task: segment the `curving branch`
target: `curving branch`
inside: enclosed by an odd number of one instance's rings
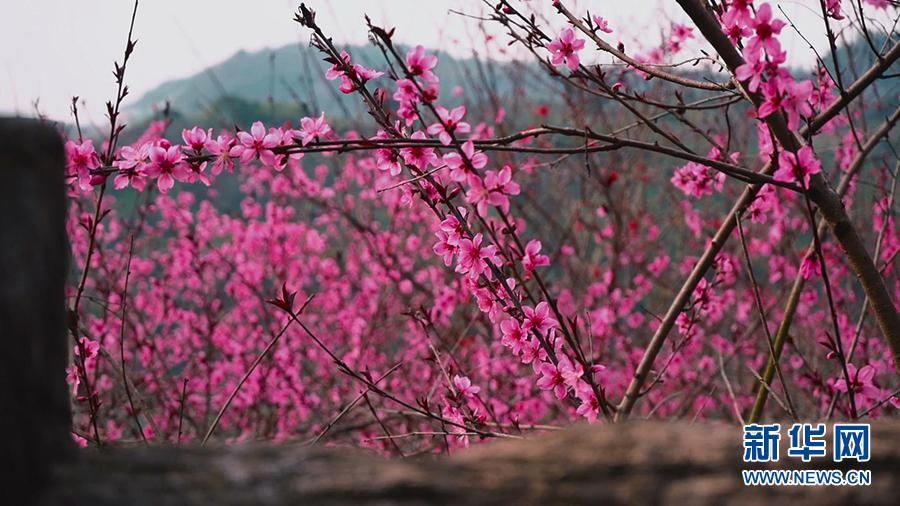
[[[657,78],[683,86],[697,89],[713,91],[723,91],[734,90],[733,82],[721,83],[691,79],[661,70],[658,66],[641,63],[611,45],[598,36],[596,32],[590,29],[560,2],[555,2],[556,8],[568,19],[570,23],[594,42],[599,49],[612,55],[630,66]]]

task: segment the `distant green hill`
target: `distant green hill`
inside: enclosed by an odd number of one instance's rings
[[[366,112],[357,97],[344,95],[338,89],[339,82],[328,82],[323,75],[329,65],[323,61],[321,53],[313,47],[289,45],[281,48],[254,52],[241,51],[224,61],[187,78],[169,81],[150,91],[129,106],[129,112],[136,118],[148,118],[168,101],[175,120],[188,118],[202,124],[222,126],[243,125],[252,120],[261,120],[274,123],[296,119],[302,115],[316,115],[325,110],[332,119],[358,118]],[[509,96],[515,86],[508,69],[525,65],[516,63],[490,64],[484,65],[472,58],[460,60],[439,52],[442,97],[450,97],[456,85],[469,90],[474,80],[487,80],[499,96]],[[354,60],[368,66],[384,70],[387,66],[380,50],[371,46],[349,48]],[[497,67],[504,67],[504,72],[497,72]]]
[[[332,125],[338,128],[373,124],[367,118],[365,109],[357,97],[340,94],[337,82],[328,82],[323,75],[329,65],[322,61],[322,54],[313,47],[294,44],[278,48],[252,52],[241,51],[224,61],[189,77],[164,83],[128,105],[128,111],[135,119],[125,136],[125,141],[139,134],[143,123],[157,113],[166,101],[171,105],[174,133],[183,127],[197,124],[225,128],[236,126],[246,127],[254,120],[277,124],[326,111]],[[467,103],[473,120],[491,119],[499,102],[506,110],[510,128],[532,125],[542,120],[534,115],[537,104],[550,105],[551,117],[543,121],[564,120],[551,115],[562,100],[583,104],[584,108],[616,107],[591,95],[574,93],[571,87],[563,93],[562,84],[550,76],[535,63],[485,61],[474,58],[455,58],[439,51],[440,61],[437,71],[441,78],[441,103],[448,105]],[[867,42],[858,38],[852,45],[840,49],[844,73],[860,72],[876,60]],[[876,92],[889,110],[896,106],[900,93],[899,64],[886,74],[893,78],[879,80]],[[383,70],[388,67],[380,50],[372,45],[348,47],[355,61]],[[679,70],[696,78],[715,77],[698,69]],[[690,101],[699,97],[691,90],[685,90],[684,101]],[[866,110],[877,121],[884,111]],[[453,97],[453,90],[459,86],[463,91],[463,97]],[[638,89],[649,84],[637,80],[630,85]],[[885,43],[882,37],[872,42],[879,48]],[[831,66],[831,56],[824,56],[827,66]]]
[[[322,59],[322,54],[315,48],[296,44],[253,52],[241,51],[224,61],[187,78],[169,81],[157,87],[129,105],[128,110],[139,123],[157,113],[168,100],[175,128],[196,124],[222,127],[245,126],[256,120],[276,124],[325,111],[335,127],[344,122],[356,124],[367,119],[365,109],[357,96],[342,94],[338,89],[339,82],[328,82],[323,75],[329,66]],[[441,78],[441,104],[451,106],[466,102],[473,120],[492,120],[497,104],[504,107],[511,123],[533,125],[537,119],[534,114],[537,105],[547,105],[551,114],[563,100],[583,102],[588,107],[608,106],[592,96],[568,89],[534,62],[500,62],[475,58],[456,58],[437,50],[439,58],[437,72]],[[389,68],[381,51],[370,45],[348,47],[355,61],[380,70]],[[698,78],[703,76],[701,72],[694,70],[684,72]],[[638,89],[647,85],[638,80],[632,85]],[[454,89],[462,89],[462,96],[455,97]],[[683,99],[692,100],[689,89]],[[400,48],[400,53],[405,55],[407,48]],[[383,77],[380,85],[388,83]]]

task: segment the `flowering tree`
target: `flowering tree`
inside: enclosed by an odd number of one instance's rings
[[[779,37],[787,25],[767,2],[677,0],[693,25],[673,24],[660,46],[629,54],[604,18],[553,1],[553,20],[501,0],[487,21],[501,25],[512,43],[532,54],[542,74],[519,84],[550,85],[561,94],[560,103],[513,114],[487,80],[472,87],[469,104],[442,92],[438,57],[422,47],[399,48],[391,30],[367,22],[372,41],[385,56],[381,69],[369,68],[335,45],[304,4],[294,17],[330,66],[325,75],[350,99],[364,102],[370,117],[354,131],[333,130],[327,112],[281,126],[255,122],[244,130],[215,132],[201,125],[173,134],[163,118],[129,145],[120,145],[119,109],[127,94],[124,71],[136,45],[131,33],[116,77],[120,91],[108,107],[110,130],[99,149],[79,133],[67,143],[71,197],[69,229],[77,272],[69,288],[72,359],[67,378],[75,396],[75,438],[81,442],[288,439],[357,443],[397,455],[454,449],[478,438],[511,437],[581,419],[612,422],[633,416],[757,421],[762,417],[876,417],[900,408],[895,370],[900,360],[897,259],[900,243],[894,218],[897,159],[882,148],[900,114],[897,102],[868,92],[900,56],[900,45],[865,24],[867,10],[897,11],[890,1],[851,2],[811,1],[821,13],[832,51],[810,76],[790,73]],[[840,58],[836,28],[859,30],[872,56],[868,69]],[[238,211],[224,211],[215,199],[216,181],[236,177],[243,195]],[[134,211],[125,212],[115,199],[137,193]],[[611,65],[592,63],[589,49],[613,60]]]

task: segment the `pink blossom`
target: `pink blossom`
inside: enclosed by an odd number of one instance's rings
[[[436,110],[439,116],[440,121],[429,126],[427,129],[428,134],[433,135],[438,135],[442,144],[446,145],[450,144],[454,135],[458,133],[465,134],[471,132],[471,124],[461,121],[466,113],[466,106],[460,106],[449,110],[441,106],[437,106]]]
[[[182,133],[182,138],[187,147],[199,153],[205,146],[208,140],[211,136],[212,129],[204,130],[198,127],[194,127],[190,129],[184,129]]]
[[[457,245],[463,231],[463,227],[458,218],[454,215],[448,215],[445,219],[440,222],[440,230],[456,238],[456,243]],[[467,213],[466,208],[461,206],[457,208],[460,215],[465,220]]]
[[[761,58],[760,52],[764,51],[769,55],[774,55],[781,52],[781,47],[777,37],[785,25],[784,21],[777,19],[772,20],[772,9],[769,3],[764,3],[757,9],[755,19],[750,23],[755,35],[749,41],[746,48],[746,54],[750,55],[749,59],[757,59]]]
[[[434,253],[441,257],[446,266],[451,266],[453,259],[458,250],[459,240],[458,236],[439,230],[435,234],[439,240],[434,244],[433,249]]]
[[[821,108],[825,107],[833,101],[836,86],[829,75],[827,68],[823,65],[818,65],[816,69],[816,80],[812,95],[809,100],[809,103],[812,107]]]
[[[376,163],[376,167],[382,171],[388,171],[391,176],[396,176],[400,174],[402,170],[400,153],[398,150],[389,148],[380,148],[375,151]],[[373,137],[374,140],[389,139],[389,135],[384,130],[379,130],[377,134]]]
[[[502,124],[504,121],[506,117],[506,109],[502,107],[501,107],[499,108],[498,108],[496,113],[494,117],[494,123],[498,125]]]
[[[663,274],[665,270],[669,265],[671,261],[670,256],[663,254],[654,259],[648,266],[648,270],[652,276],[657,277]]]
[[[542,359],[546,354],[540,345],[539,341],[535,338],[531,338],[526,341],[522,347],[520,358],[523,364],[532,364]]]
[[[543,362],[538,367],[538,371],[541,376],[537,382],[538,387],[544,390],[552,390],[556,398],[561,400],[566,397],[568,388],[566,384],[564,376],[560,368],[549,362]]]
[[[230,153],[232,148],[235,147],[236,141],[233,137],[220,135],[214,140],[210,138],[206,143],[205,147],[210,153],[215,156],[211,172],[213,176],[219,175],[223,169],[232,172],[234,167],[234,161]]]
[[[759,150],[759,157],[763,160],[768,160],[774,152],[774,140],[772,135],[767,126],[764,122],[757,122],[756,126]]]
[[[600,408],[600,402],[593,390],[587,382],[583,381],[579,381],[575,388],[576,397],[581,401],[576,411],[577,414],[585,418],[592,423],[598,419]]]
[[[360,85],[364,85],[367,81],[383,76],[383,72],[372,70],[358,64],[352,64],[350,54],[346,51],[342,51],[340,56],[341,62],[333,64],[331,68],[327,70],[325,75],[328,80],[332,80],[340,78],[342,82],[339,88],[341,92],[348,94],[354,92]],[[349,76],[346,70],[348,66],[351,73]]]
[[[71,389],[71,394],[73,397],[77,395],[78,387],[80,384],[80,375],[78,366],[74,362],[66,368],[66,381],[69,385]]]
[[[841,11],[840,0],[826,0],[826,9],[828,16],[836,20],[843,20],[844,17]]]
[[[683,44],[688,40],[693,38],[693,28],[687,25],[679,23],[672,23],[672,32],[669,37],[668,44],[668,50],[672,53],[677,53],[683,48]]]
[[[121,148],[117,160],[112,164],[120,169],[114,180],[114,188],[118,190],[126,188],[130,186],[139,191],[143,191],[146,185],[147,179],[144,168],[150,160],[150,149],[152,145],[149,143],[141,145],[138,149],[128,146]]]
[[[757,92],[764,81],[766,74],[773,76],[777,79],[781,78],[778,67],[786,61],[786,52],[782,51],[763,59],[749,60],[735,69],[735,76],[739,81],[746,82],[748,89],[752,92]]]
[[[86,337],[81,337],[79,341],[80,345],[75,346],[74,353],[76,355],[81,356],[81,350],[84,349],[86,355],[85,360],[90,360],[96,358],[99,352],[100,346],[98,342],[91,340]]]
[[[470,188],[466,195],[466,200],[470,203],[475,205],[479,214],[483,216],[487,214],[487,205],[499,207],[506,214],[509,210],[509,201],[508,197],[519,194],[520,188],[518,184],[512,180],[511,167],[508,165],[499,171],[488,171],[483,179],[479,176],[473,174],[469,176],[468,181]]]
[[[812,81],[806,80],[797,82],[792,82],[788,85],[787,96],[784,102],[784,108],[788,117],[788,124],[789,128],[794,129],[799,128],[800,118],[810,118],[814,114],[810,104],[813,88]]]
[[[493,245],[482,246],[483,238],[482,234],[478,233],[471,239],[461,239],[459,243],[459,250],[458,263],[456,271],[463,274],[467,274],[471,277],[476,277],[486,272],[490,273],[488,262],[495,266],[500,264],[497,254],[497,247]]]
[[[585,373],[581,364],[572,361],[566,354],[562,353],[558,355],[558,370],[562,376],[565,384],[569,387],[575,388],[577,384]]]
[[[149,148],[150,163],[146,164],[146,173],[149,177],[156,178],[159,190],[165,194],[174,187],[175,180],[186,182],[190,179],[191,175],[190,166],[185,162],[184,157],[181,151],[181,146],[173,146],[163,147],[166,145],[163,144]]]
[[[549,258],[545,255],[541,255],[540,253],[542,246],[541,242],[538,240],[530,240],[525,248],[524,256],[522,258],[522,264],[525,271],[530,272],[534,271],[537,267],[546,266],[550,264]]]
[[[419,76],[424,80],[428,82],[433,82],[437,81],[437,76],[433,73],[433,69],[437,66],[438,60],[437,56],[427,54],[423,45],[417,45],[407,53],[406,60],[406,64],[410,74],[413,76]]]
[[[753,32],[745,25],[737,23],[726,23],[723,28],[725,33],[733,44],[736,44],[740,42],[745,38],[750,36]]]
[[[800,182],[804,188],[808,188],[811,175],[821,172],[821,164],[816,157],[812,149],[809,145],[805,145],[795,154],[786,150],[782,151],[779,155],[779,160],[778,168],[773,176],[775,180],[787,182]]]
[[[809,117],[813,114],[809,102],[812,92],[812,85],[810,81],[795,82],[788,76],[787,78],[775,78],[765,83],[762,87],[765,100],[758,110],[758,117],[762,119],[779,110],[783,110],[788,118],[788,126],[792,129],[798,128],[801,117]]]
[[[300,133],[302,145],[306,146],[307,145],[314,140],[327,138],[331,134],[332,130],[326,121],[324,111],[319,117],[313,118],[305,117],[301,119],[301,126]]]
[[[874,385],[873,381],[876,371],[872,365],[865,365],[858,369],[851,363],[847,363],[846,367],[850,381],[850,390],[853,391],[855,399],[857,405],[863,405],[868,402],[880,400],[883,394],[881,389]],[[833,386],[837,391],[846,393],[848,390],[847,382],[843,374],[840,374],[838,378],[833,382]]]
[[[777,198],[774,187],[770,185],[766,185],[758,192],[756,197],[749,207],[748,212],[753,223],[766,223],[769,213],[777,206]]]
[[[87,190],[91,188],[92,176],[91,171],[100,167],[100,161],[91,140],[86,140],[80,143],[71,140],[66,142],[65,147],[67,158],[68,174],[76,176],[82,190]]]
[[[805,257],[800,265],[799,272],[804,279],[808,279],[813,276],[821,275],[820,263],[816,254],[812,254]]]
[[[613,31],[609,26],[607,20],[602,17],[598,15],[593,15],[592,19],[596,28],[601,31],[605,33],[612,33]]]
[[[135,169],[138,170],[142,169],[145,164],[149,162],[149,151],[153,144],[149,143],[145,143],[140,145],[137,149],[131,146],[125,146],[120,149],[117,160],[113,162],[113,165],[123,170]]]
[[[382,76],[384,73],[373,69],[369,69],[358,64],[354,64],[353,69],[356,73],[360,80],[363,84],[370,80],[372,80]]]
[[[472,174],[468,179],[469,189],[466,194],[466,201],[476,206],[476,210],[480,216],[485,216],[487,213],[487,207],[490,202],[491,192],[489,188],[485,184],[481,176]]]
[[[414,105],[422,99],[418,85],[412,79],[401,79],[396,82],[396,89],[393,95],[393,99],[402,105],[409,104],[411,110],[414,110]]]
[[[77,434],[73,433],[72,434],[72,438],[78,447],[82,448],[86,448],[88,447],[88,443],[87,439]]]
[[[434,148],[417,145],[415,146],[401,149],[400,154],[406,164],[414,166],[423,171],[428,169],[429,166],[436,165],[439,159],[435,152]],[[428,137],[422,132],[418,131],[411,135],[410,139],[417,140],[424,140]]]
[[[673,185],[689,196],[696,198],[700,198],[706,195],[711,195],[715,192],[720,191],[724,187],[725,176],[724,174],[709,167],[695,162],[691,162],[676,170],[671,180]]]
[[[485,178],[485,184],[496,197],[491,203],[499,207],[505,212],[509,212],[509,206],[508,197],[520,194],[520,186],[512,178],[512,166],[506,165],[499,171],[487,171]]]
[[[468,447],[469,443],[466,433],[466,429],[462,428],[465,426],[465,420],[460,410],[452,405],[446,404],[442,407],[441,416],[445,419],[454,423],[447,426],[447,431],[451,433],[456,434],[455,439],[464,447]]]
[[[387,115],[335,133],[322,116],[298,119],[297,128],[250,124],[243,135],[225,130],[216,138],[206,124],[179,129],[166,141],[164,120],[123,136],[109,161],[83,145],[72,157],[71,177],[84,173],[87,190],[113,175],[116,188],[139,187],[146,177],[169,189],[175,180],[206,182],[225,169],[235,173],[222,189],[120,195],[110,186],[99,210],[96,193],[69,186],[67,228],[74,267],[67,294],[71,297],[88,265],[76,349],[87,361],[72,353],[65,374],[73,399],[73,432],[91,437],[93,420],[109,442],[140,439],[128,402],[122,403],[121,370],[103,352],[113,346],[118,360],[123,301],[127,304],[123,355],[140,402],[146,436],[168,443],[195,441],[205,428],[179,419],[215,410],[247,373],[247,365],[285,321],[272,300],[297,308],[309,293],[319,294],[303,313],[304,324],[347,365],[338,364],[303,332],[287,332],[239,389],[216,434],[225,443],[265,437],[281,442],[319,429],[365,387],[339,371],[345,366],[377,379],[383,391],[444,415],[445,427],[417,416],[396,416],[389,402],[369,396],[385,427],[369,424],[347,432],[325,434],[334,445],[364,443],[385,454],[397,448],[381,434],[450,430],[453,437],[405,437],[398,445],[408,454],[468,444],[465,426],[482,427],[487,415],[507,428],[598,419],[605,409],[604,393],[619,399],[646,351],[645,336],[659,331],[660,319],[681,283],[695,271],[725,213],[717,197],[701,203],[694,199],[727,190],[737,195],[744,185],[723,188],[724,175],[707,166],[683,162],[668,176],[680,191],[652,186],[659,180],[659,158],[643,149],[591,158],[593,169],[581,172],[583,157],[549,153],[578,146],[584,140],[530,130],[542,124],[585,125],[620,122],[601,108],[582,107],[581,93],[561,82],[552,102],[530,103],[546,89],[543,80],[520,79],[512,89],[517,96],[479,97],[459,87],[451,103],[438,103],[437,58],[413,48],[395,86],[371,91]],[[672,345],[663,348],[634,412],[638,416],[724,418],[747,407],[756,382],[751,374],[731,374],[736,397],[723,396],[718,354],[738,368],[762,370],[768,357],[765,341],[748,336],[759,321],[740,245],[722,249],[678,313]],[[796,128],[835,100],[838,91],[822,64],[805,81],[793,76],[782,52],[758,42],[734,76],[759,102],[724,121],[728,102],[709,103],[691,114],[697,124],[666,124],[694,148],[707,144],[756,153],[737,162],[739,154],[710,149],[706,157],[754,167],[771,162],[780,179],[800,185],[823,170],[813,146],[829,149],[839,177],[860,154],[848,121],[877,103],[855,103],[806,139],[805,149],[787,153],[758,118],[779,115]],[[828,266],[839,330],[848,350],[863,300],[852,270],[837,245],[825,244],[825,259],[797,257],[798,234],[810,232],[802,195],[764,184],[745,212],[745,246],[756,271],[763,305],[778,312],[795,276],[816,277]],[[849,380],[812,342],[787,351],[785,376],[806,414],[823,412],[836,397],[843,409],[846,390],[854,394],[862,412],[891,394],[878,381],[893,374],[890,350],[871,318],[861,323]],[[862,180],[853,179],[843,200],[862,236],[881,239],[877,264],[892,294],[900,293],[895,261],[900,247],[889,189],[891,169],[878,156]],[[594,69],[635,103],[678,104],[677,86],[638,85],[627,65]],[[715,10],[738,48],[747,48],[759,23],[749,0],[721,0]],[[819,334],[830,309],[820,282],[798,299],[792,325],[798,336]],[[692,32],[674,25],[661,44],[647,46],[642,61],[666,63]],[[346,92],[359,87],[359,74],[347,55],[328,64]],[[304,146],[329,146],[340,138],[328,152],[294,163]],[[489,34],[485,46],[500,57],[514,55]],[[421,177],[393,186],[405,166]],[[606,34],[599,20],[589,21],[590,36]],[[889,413],[894,399],[871,411],[872,417]],[[549,240],[560,259],[549,272]],[[853,31],[858,20],[849,18],[837,28]],[[125,267],[132,271],[124,301]],[[94,420],[90,399],[102,406]],[[420,124],[420,113],[437,118]]]
[[[523,330],[528,331],[534,330],[542,335],[546,335],[551,330],[559,328],[559,322],[550,315],[550,307],[547,302],[543,301],[533,308],[529,306],[523,306],[522,309],[524,316]]]
[[[501,341],[502,344],[507,347],[516,355],[520,355],[527,340],[526,332],[522,328],[518,321],[512,318],[509,318],[500,323],[500,327],[502,336]]]
[[[644,53],[640,53],[634,56],[634,60],[639,63],[644,64],[656,65],[663,64],[665,55],[662,47],[654,47]],[[633,71],[645,80],[652,78],[649,74],[634,66]]]
[[[442,161],[450,168],[450,179],[457,182],[465,181],[470,172],[469,165],[473,169],[481,169],[487,165],[488,159],[486,155],[480,151],[476,151],[472,141],[466,141],[461,147],[462,155],[456,151],[445,154]],[[469,163],[467,167],[466,159]]]
[[[740,25],[747,25],[751,23],[753,15],[751,9],[754,0],[730,0],[723,16],[723,23],[727,25],[735,24]]]
[[[241,131],[236,134],[239,144],[231,148],[229,152],[229,156],[240,158],[241,162],[246,163],[257,157],[267,166],[276,166],[276,157],[272,149],[278,147],[282,141],[283,133],[277,129],[273,129],[267,133],[265,127],[262,122],[257,121],[252,124],[250,132]]]
[[[548,48],[552,53],[551,63],[555,65],[566,64],[570,70],[574,71],[580,66],[580,59],[578,53],[585,47],[585,40],[577,38],[574,31],[571,27],[563,29],[558,38],[549,44]]]
[[[325,76],[327,80],[334,80],[346,75],[345,66],[351,66],[352,64],[350,54],[346,50],[342,50],[340,56],[340,62],[336,62],[326,71]]]
[[[472,398],[480,392],[481,388],[472,384],[471,380],[467,376],[454,375],[452,379],[453,384],[459,394],[466,398]]]
[[[143,173],[135,170],[131,170],[118,173],[114,179],[114,188],[118,190],[124,189],[130,186],[140,192],[146,188],[147,178]]]

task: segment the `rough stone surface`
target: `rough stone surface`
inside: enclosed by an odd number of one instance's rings
[[[871,461],[834,464],[828,456],[807,464],[787,457],[768,468],[841,469],[860,468],[873,470],[873,485],[865,487],[744,487],[739,470],[752,467],[742,463],[741,428],[732,425],[638,422],[618,425],[583,427],[539,435],[520,441],[499,441],[480,445],[451,457],[421,457],[404,460],[387,460],[362,451],[306,447],[288,444],[278,446],[248,445],[214,449],[157,447],[84,451],[79,461],[57,467],[57,485],[50,490],[44,504],[213,505],[277,505],[300,504],[343,505],[509,504],[524,505],[569,504],[638,504],[733,505],[778,504],[825,506],[843,504],[896,504],[900,473],[900,423],[880,423],[873,426]],[[782,456],[786,450],[787,437],[783,437]]]
[[[0,502],[8,504],[26,504],[43,484],[50,463],[62,457],[71,446],[69,401],[65,381],[66,353],[64,302],[64,285],[69,247],[65,235],[65,214],[64,157],[62,139],[53,125],[33,120],[0,118],[0,182],[3,192],[0,202],[0,359],[0,452],[4,469],[0,476]]]

